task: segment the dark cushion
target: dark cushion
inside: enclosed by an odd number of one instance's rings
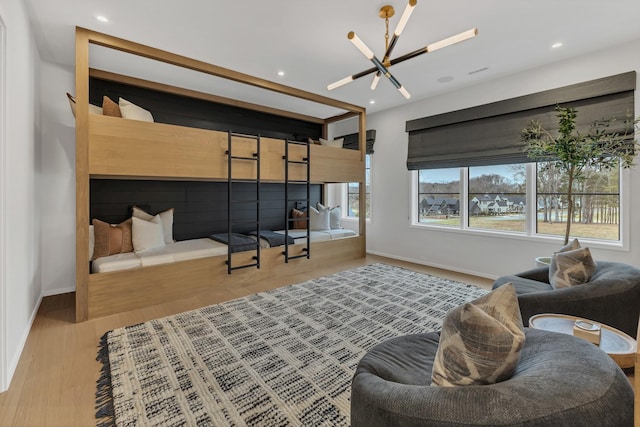
[[[531,316],[542,313],[554,313],[571,315],[585,318],[611,326],[624,332],[634,338],[637,336],[638,320],[640,316],[640,269],[624,263],[602,261],[598,261],[595,271],[590,281],[581,285],[562,289],[553,289],[549,283],[549,267],[542,267],[529,270],[519,274],[500,277],[493,284],[494,289],[507,283],[513,283],[517,293],[524,326],[528,326],[528,321]]]
[[[498,425],[521,426],[633,426],[633,391],[627,378],[611,358],[592,344],[573,336],[525,328],[526,339],[516,371],[510,379],[495,384],[454,387],[430,387],[432,367],[439,340],[439,333],[410,335],[388,340],[374,347],[361,359],[353,379],[351,399],[351,423],[353,427],[402,426],[491,426]]]

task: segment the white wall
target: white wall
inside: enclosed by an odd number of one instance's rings
[[[368,252],[492,278],[532,268],[534,257],[550,254],[561,245],[560,239],[552,241],[529,238],[502,238],[486,235],[410,227],[411,201],[411,173],[406,169],[407,141],[405,121],[497,101],[633,70],[640,71],[640,40],[615,48],[509,76],[484,84],[414,102],[389,110],[369,115],[367,119],[367,129],[376,129],[375,153],[372,158],[372,221],[367,227],[367,248]],[[630,220],[626,238],[627,248],[614,247],[603,245],[591,246],[594,257],[598,260],[610,260],[624,262],[640,266],[640,202],[637,189],[640,185],[640,165],[625,173],[628,177],[623,196],[627,211],[637,213],[627,216]],[[331,129],[332,136],[357,131],[357,123],[352,120]],[[640,93],[636,93],[635,114],[640,115]]]
[[[535,256],[550,254],[560,242],[504,238],[414,228],[410,227],[410,174],[406,168],[407,135],[404,129],[407,120],[478,105],[632,70],[640,70],[640,40],[611,50],[506,77],[485,84],[411,103],[367,117],[367,129],[377,129],[375,152],[372,158],[372,221],[367,224],[367,248],[369,252],[488,277],[493,277],[531,267]],[[64,96],[65,91],[73,91],[73,71],[44,63],[42,81],[42,143],[43,204],[48,210],[42,221],[42,251],[43,293],[47,295],[70,291],[75,288],[74,221],[75,214],[74,189],[74,123]],[[629,250],[593,248],[596,259],[610,259],[640,265],[640,248],[632,242],[640,242],[640,224],[636,221],[631,224]],[[331,125],[329,137],[357,132],[357,119]],[[330,190],[328,202],[332,207],[341,203],[341,195]],[[630,172],[632,187],[640,184],[640,167]],[[640,208],[640,201],[631,191],[631,210],[637,212]],[[640,113],[640,94],[636,99],[636,112]]]
[[[42,228],[40,245],[41,251],[42,287],[44,296],[75,291],[75,120],[71,112],[65,92],[74,93],[75,82],[73,70],[43,62],[42,69],[41,103],[42,113],[42,148],[41,152],[42,166],[41,170],[42,206],[46,207],[46,214],[42,218]]]
[[[7,110],[6,125],[5,170],[1,177],[6,182],[4,200],[6,208],[4,244],[5,250],[4,293],[5,299],[0,308],[8,321],[0,344],[7,361],[6,372],[2,373],[0,391],[5,391],[16,367],[41,299],[41,277],[39,249],[40,213],[38,178],[40,167],[39,144],[40,139],[39,116],[39,83],[40,61],[22,0],[0,0],[0,14],[6,26],[6,102]]]

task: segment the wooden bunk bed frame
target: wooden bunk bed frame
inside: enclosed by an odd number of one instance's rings
[[[76,321],[82,321],[188,297],[199,293],[240,284],[254,283],[264,278],[282,278],[337,261],[365,257],[365,219],[360,216],[358,237],[312,243],[312,259],[297,259],[285,264],[281,247],[262,249],[260,269],[247,269],[227,274],[226,255],[106,273],[90,273],[88,256],[90,212],[89,189],[91,178],[125,179],[198,180],[227,180],[227,133],[159,123],[150,123],[89,114],[89,77],[95,77],[164,92],[221,103],[321,124],[326,137],[328,124],[355,116],[359,117],[359,150],[338,149],[316,145],[311,146],[311,182],[318,183],[359,182],[359,212],[365,212],[365,156],[366,112],[365,108],[297,89],[119,38],[77,27],[76,32],[76,284]],[[97,45],[280,93],[345,110],[345,114],[325,119],[317,118],[213,95],[89,68],[89,44]],[[284,140],[262,138],[261,180],[284,183]],[[255,176],[252,164],[234,166],[233,172],[238,178]],[[238,263],[249,262],[253,252],[234,253]],[[304,244],[289,247],[290,255],[301,254]],[[306,153],[306,146],[290,147],[301,156]],[[291,169],[292,178],[302,177],[304,170]],[[249,144],[244,148],[241,140],[237,150],[250,150]]]

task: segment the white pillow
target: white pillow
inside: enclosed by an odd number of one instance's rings
[[[338,148],[342,148],[343,144],[344,138],[335,139],[331,141],[321,138],[319,138],[320,144],[324,146],[326,146]]]
[[[330,225],[331,229],[342,229],[341,220],[342,216],[341,214],[341,210],[340,206],[336,206],[336,207],[330,209]]]
[[[165,246],[162,223],[158,214],[149,221],[144,220],[136,217],[132,217],[132,240],[135,253]]]
[[[153,116],[149,111],[142,108],[130,102],[123,98],[119,98],[119,107],[123,118],[128,119],[137,120],[141,121],[154,122]]]
[[[173,215],[175,209],[171,208],[159,213],[160,220],[162,224],[164,240],[165,244],[169,244],[174,242],[173,235]],[[148,213],[142,209],[136,206],[134,206],[132,210],[132,216],[143,220],[150,221],[154,216]]]
[[[309,214],[310,218],[309,225],[311,231],[326,230],[330,229],[330,213],[328,208],[321,207],[319,210],[309,206]]]
[[[93,225],[89,225],[89,260],[92,260],[94,251],[95,243],[95,236],[94,227]]]
[[[328,208],[318,202],[316,205],[319,211],[321,211],[324,209],[328,209],[330,214],[330,229],[342,229],[341,220],[341,210],[340,205],[332,208]]]
[[[91,104],[89,104],[89,112],[90,114],[101,115],[103,114],[102,107]],[[74,97],[68,93],[65,95],[67,95],[74,118],[76,117],[76,102],[75,97]]]

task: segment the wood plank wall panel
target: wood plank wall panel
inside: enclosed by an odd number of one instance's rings
[[[212,233],[227,232],[227,182],[194,181],[122,180],[91,179],[90,188],[90,219],[96,218],[111,223],[120,223],[130,216],[130,209],[134,204],[155,214],[170,208],[174,208],[174,239],[181,240],[204,237]],[[295,207],[295,201],[290,201],[285,213],[284,203],[284,184],[261,183],[261,229],[285,229],[285,214]],[[234,200],[255,200],[255,183],[233,183]],[[255,210],[252,205],[239,204],[234,206],[233,219],[238,220],[254,220]],[[289,184],[289,199],[303,199],[306,195],[305,185]],[[311,205],[322,200],[322,185],[314,184],[311,188]],[[252,225],[234,226],[234,232],[246,233],[255,229]]]
[[[102,105],[103,96],[107,96],[117,103],[120,96],[151,112],[156,122],[213,130],[236,132],[275,138],[305,141],[310,137],[316,139],[322,136],[322,125],[228,105],[137,87],[91,77],[89,81],[89,101],[96,105]]]
[[[222,256],[199,259],[117,272],[93,274],[89,275],[89,299],[88,303],[89,319],[122,312],[190,296],[201,292],[227,288],[240,284],[252,284],[268,276],[272,280],[324,267],[337,259],[345,261],[364,257],[363,244],[363,236],[313,243],[311,249],[311,259],[302,258],[293,260],[285,265],[281,247],[265,249],[261,251],[261,267],[234,271],[231,275],[227,274],[225,262],[228,257]],[[251,251],[236,253],[238,265],[250,261],[249,257],[256,253]],[[295,245],[289,248],[293,254],[301,253],[302,245]]]

